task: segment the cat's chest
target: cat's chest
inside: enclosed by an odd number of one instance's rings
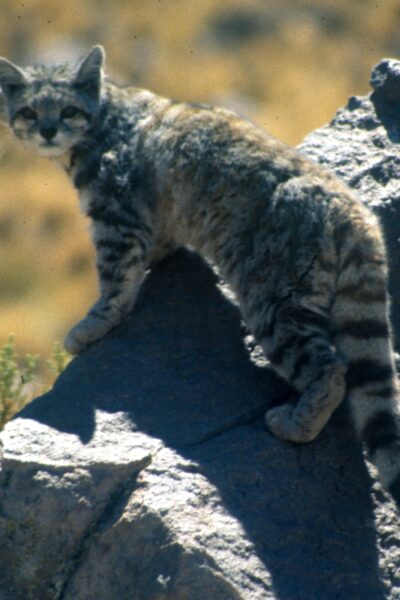
[[[76,190],[78,193],[79,206],[82,213],[88,215],[92,204],[94,195],[91,186],[82,186],[79,188],[75,185]],[[69,166],[66,170],[73,183],[75,183],[76,176],[79,174],[79,166],[75,165],[73,166]]]
[[[83,214],[88,215],[89,212],[92,204],[93,199],[93,195],[89,189],[83,188],[85,189],[80,190],[79,193],[79,202],[80,210],[81,210]]]

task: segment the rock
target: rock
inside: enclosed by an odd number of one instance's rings
[[[346,107],[339,110],[331,123],[313,132],[304,139],[298,149],[311,158],[336,172],[350,186],[358,191],[361,199],[373,209],[379,216],[384,229],[388,252],[390,270],[389,285],[392,307],[392,321],[397,351],[400,352],[400,259],[400,153],[399,149],[400,135],[400,62],[392,59],[384,59],[373,69],[370,82],[374,93],[365,97],[351,97]]]
[[[394,600],[400,597],[399,513],[380,485],[353,432],[343,405],[316,441],[301,447],[277,440],[267,430],[262,419],[267,405],[279,402],[291,392],[269,369],[261,352],[245,331],[229,291],[204,262],[183,249],[153,269],[145,282],[136,307],[129,319],[111,334],[72,361],[50,392],[30,403],[1,432],[3,452],[0,480],[0,600],[346,600],[360,598],[371,600]],[[374,148],[374,161],[380,161],[379,147],[362,145],[384,125],[368,130],[356,126],[346,143],[335,140],[348,131],[342,126],[331,125],[332,133],[315,132],[315,152],[308,137],[302,148],[318,159],[339,144],[344,156],[341,168],[345,171],[357,139],[366,157]],[[357,111],[361,121],[374,106],[371,99],[359,99],[360,108],[340,111],[335,119]],[[390,173],[383,193],[393,188]],[[370,184],[380,189],[375,179]]]
[[[392,59],[384,59],[373,69],[370,81],[370,83],[375,92],[375,97],[393,103],[398,103],[400,100],[400,62]]]

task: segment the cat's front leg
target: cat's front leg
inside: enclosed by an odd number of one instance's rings
[[[133,231],[121,226],[117,227],[104,223],[95,223],[93,227],[93,236],[97,253],[97,265],[101,295],[99,299],[92,307],[85,318],[76,324],[68,334],[64,342],[67,350],[74,355],[83,351],[87,346],[100,339],[120,323],[133,307],[145,274],[151,242],[147,227],[145,233],[137,226]]]
[[[78,354],[91,344],[100,339],[112,329],[117,326],[133,307],[136,298],[145,272],[143,268],[140,267],[130,268],[126,274],[126,278],[119,288],[112,292],[102,295],[89,311],[86,317],[77,323],[70,331],[66,337],[64,343],[66,350],[72,354]]]

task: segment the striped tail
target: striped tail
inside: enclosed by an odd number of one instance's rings
[[[348,366],[346,381],[347,392],[352,415],[356,430],[364,444],[372,461],[376,466],[383,485],[391,494],[400,508],[400,419],[399,387],[396,374],[389,319],[389,303],[387,291],[387,269],[384,245],[376,222],[372,214],[368,222],[375,227],[368,228],[364,222],[362,234],[359,238],[350,235],[341,247],[341,264],[334,304],[332,310],[333,334],[336,346],[345,358]]]

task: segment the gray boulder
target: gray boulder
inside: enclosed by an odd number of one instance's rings
[[[371,95],[363,97],[350,97],[347,106],[338,111],[331,123],[308,135],[300,145],[298,149],[316,161],[333,170],[351,187],[357,190],[362,200],[375,210],[379,216],[385,232],[389,258],[390,274],[389,286],[392,300],[392,321],[396,343],[396,349],[400,351],[400,164],[400,62],[392,59],[384,59],[373,69],[370,82],[373,90]]]
[[[183,249],[153,269],[146,281],[136,307],[129,319],[111,334],[73,361],[48,393],[30,403],[2,432],[3,455],[0,477],[0,600],[350,600],[394,600],[400,597],[400,519],[395,507],[383,490],[353,433],[344,404],[315,442],[300,447],[277,440],[267,430],[262,419],[267,406],[287,398],[292,392],[270,371],[261,352],[246,331],[228,289],[202,260]],[[389,137],[386,112],[378,114],[374,98],[355,99],[337,115],[331,125],[308,137],[300,148],[312,156],[337,170],[342,176],[360,174],[353,185],[371,187],[371,195],[359,187],[366,202],[380,198],[391,214],[395,204],[395,139]],[[378,163],[389,175],[380,185],[374,174]],[[363,127],[369,113],[375,127]],[[376,143],[379,134],[386,143]]]

